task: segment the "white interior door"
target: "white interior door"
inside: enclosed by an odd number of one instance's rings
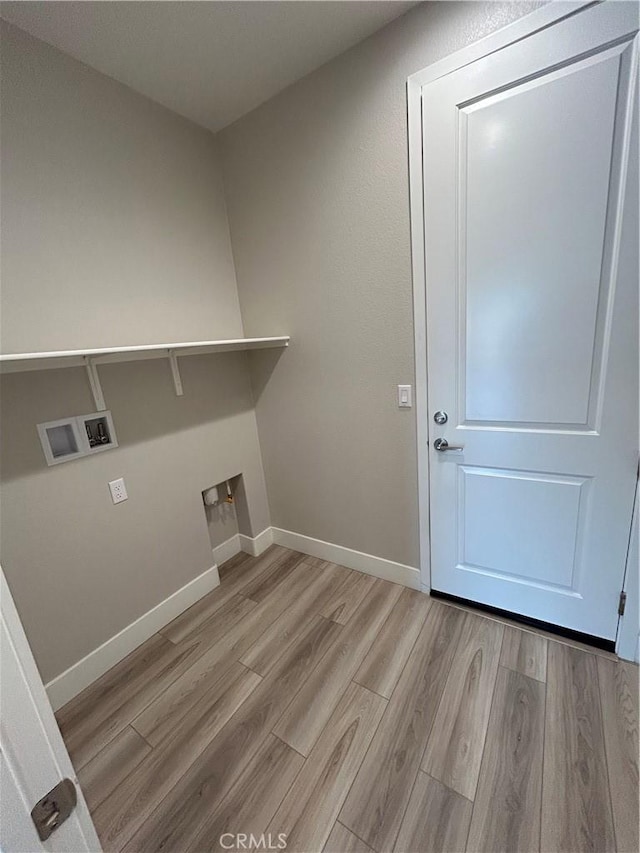
[[[615,639],[638,461],[638,280],[637,117],[633,118],[639,8],[636,3],[608,2],[585,10],[424,85],[422,95],[431,547],[431,586],[436,590],[608,640]],[[439,437],[462,451],[438,449]],[[447,423],[435,423],[437,412],[446,412]]]
[[[0,707],[0,849],[3,853],[34,853],[41,851],[76,853],[100,851],[101,847],[55,719],[3,573],[0,568],[1,635],[0,640],[2,688]],[[40,841],[31,817],[32,807],[64,778],[72,779],[76,787],[78,801],[73,813],[44,841]]]

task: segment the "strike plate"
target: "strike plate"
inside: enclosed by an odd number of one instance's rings
[[[41,840],[46,840],[70,815],[77,803],[77,795],[75,786],[70,779],[66,778],[61,781],[34,806],[31,815]]]

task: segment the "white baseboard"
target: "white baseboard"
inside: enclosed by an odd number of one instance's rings
[[[220,565],[241,551],[256,557],[261,555],[273,542],[272,533],[271,528],[267,528],[255,537],[253,538],[243,534],[237,534],[212,549],[215,564]]]
[[[240,538],[240,534],[236,534],[212,549],[214,562],[218,567],[242,550]]]
[[[361,572],[415,589],[420,590],[420,573],[418,569],[402,564],[296,533],[278,528],[272,527],[273,543],[331,562],[336,563]]]
[[[274,528],[267,528],[253,538],[239,533],[240,546],[241,550],[256,557],[261,555],[266,549],[272,545],[274,541],[273,536],[273,532]]]
[[[203,596],[218,586],[220,582],[217,565],[214,565],[154,607],[51,681],[46,686],[47,693],[54,710],[58,709],[98,678]]]

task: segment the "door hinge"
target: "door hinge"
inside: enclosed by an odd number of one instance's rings
[[[618,615],[620,616],[624,615],[626,603],[627,595],[625,591],[621,591],[619,601],[618,611]]]
[[[45,840],[67,819],[77,804],[77,795],[74,783],[70,779],[66,778],[61,781],[34,806],[31,815],[40,839]]]

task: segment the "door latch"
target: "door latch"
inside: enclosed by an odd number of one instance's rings
[[[68,818],[77,803],[77,795],[74,783],[70,779],[66,778],[62,780],[33,807],[31,815],[40,839],[45,840]]]

